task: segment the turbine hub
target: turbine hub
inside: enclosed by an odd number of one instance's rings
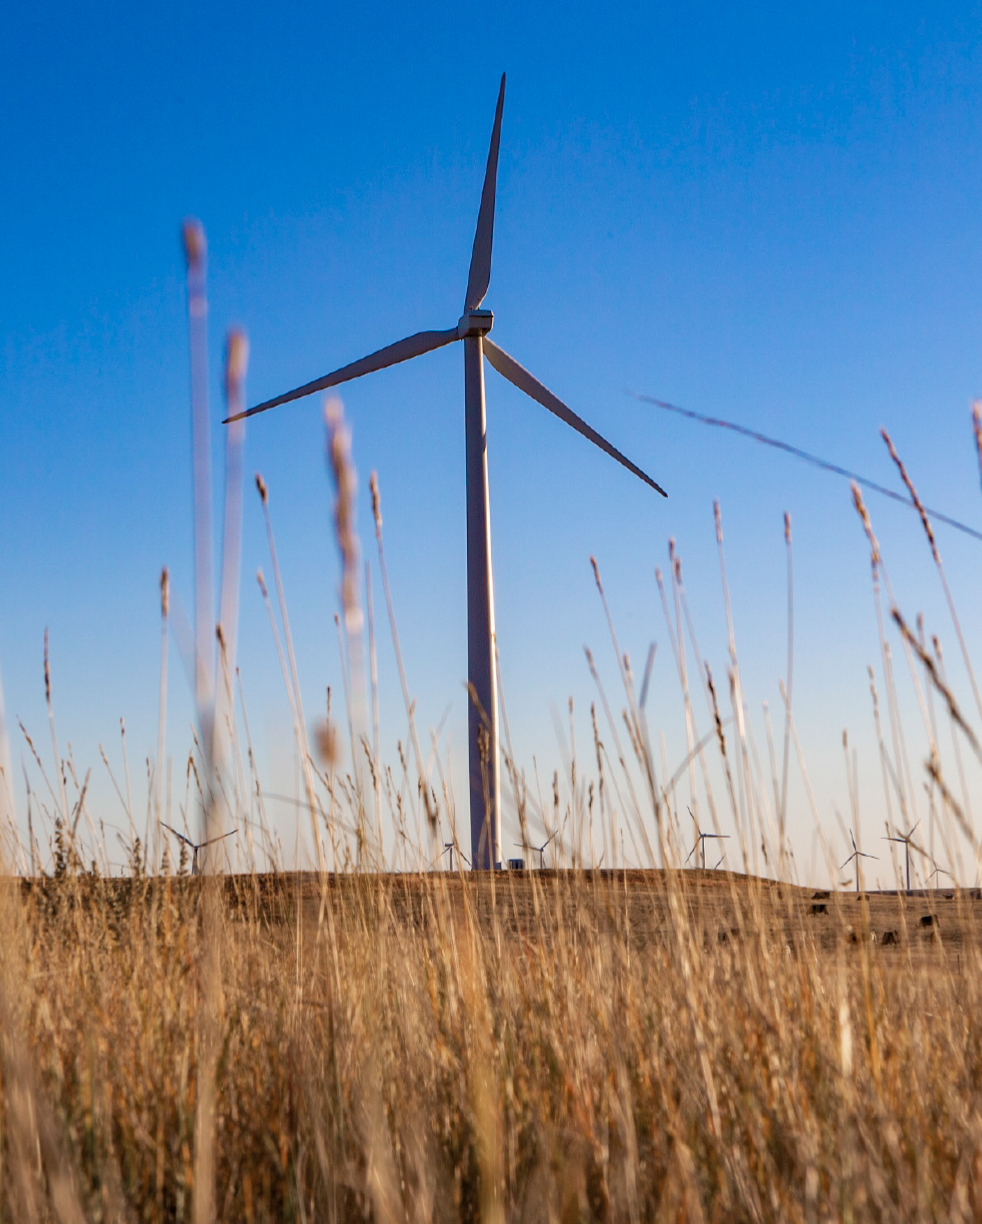
[[[458,335],[460,339],[470,336],[485,335],[493,328],[493,314],[490,310],[474,309],[464,312],[458,324]]]

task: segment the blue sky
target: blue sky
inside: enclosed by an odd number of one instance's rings
[[[830,839],[841,842],[832,807],[847,810],[840,733],[859,744],[865,835],[878,838],[884,818],[865,667],[878,661],[867,552],[844,483],[730,436],[666,417],[626,396],[629,387],[748,424],[894,484],[877,428],[888,425],[929,503],[977,525],[982,519],[968,408],[980,389],[980,7],[964,5],[499,5],[473,14],[442,6],[95,5],[8,6],[0,20],[3,264],[0,442],[4,510],[0,554],[0,654],[7,710],[40,740],[44,726],[42,634],[50,626],[58,735],[98,774],[100,741],[118,754],[118,718],[126,717],[133,772],[156,742],[159,568],[168,563],[183,604],[191,607],[190,444],[180,218],[199,215],[208,231],[215,422],[224,327],[239,323],[251,337],[250,400],[270,396],[417,329],[452,327],[460,313],[499,74],[507,70],[493,273],[494,338],[669,490],[664,502],[488,370],[489,457],[499,638],[506,706],[519,757],[548,776],[563,765],[552,714],[574,696],[583,749],[593,694],[583,643],[616,675],[588,563],[597,555],[623,645],[640,667],[651,639],[660,642],[651,707],[673,768],[684,749],[681,709],[652,570],[677,538],[704,651],[724,677],[727,651],[711,505],[721,499],[741,666],[754,718],[765,699],[776,714],[786,646],[782,512],[792,513],[796,538],[796,716]],[[399,633],[424,729],[449,713],[451,752],[464,746],[465,642],[462,354],[455,346],[344,389],[364,496],[369,470],[378,469]],[[245,465],[267,479],[308,714],[340,680],[333,621],[338,577],[320,405],[314,398],[249,423]],[[289,772],[289,716],[253,572],[267,561],[257,498],[247,494],[240,662],[263,767],[271,780]],[[899,600],[956,650],[926,550],[908,511],[871,500]],[[976,640],[979,544],[944,531],[939,537],[970,645]],[[391,650],[380,645],[383,733],[389,757],[405,727]],[[175,754],[192,710],[175,660],[170,713]],[[803,864],[815,839],[800,785],[791,829]],[[360,512],[366,555],[372,555],[366,497]]]

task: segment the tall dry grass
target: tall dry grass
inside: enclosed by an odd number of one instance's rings
[[[822,833],[792,710],[793,575],[791,521],[785,520],[789,594],[788,661],[776,738],[766,709],[767,768],[755,742],[727,595],[727,675],[714,677],[699,646],[675,544],[660,583],[667,636],[683,700],[686,757],[674,773],[654,749],[646,715],[653,653],[639,682],[617,639],[598,564],[593,567],[623,690],[614,698],[588,655],[597,687],[589,747],[543,798],[514,758],[503,704],[504,772],[528,862],[546,829],[549,869],[499,873],[432,870],[456,827],[453,793],[436,747],[420,743],[386,572],[378,480],[371,481],[378,561],[410,733],[395,769],[380,760],[373,601],[361,584],[350,439],[338,406],[328,416],[328,458],[337,493],[335,523],[343,573],[340,614],[344,699],[317,727],[311,751],[265,482],[258,476],[276,592],[275,607],[259,574],[288,696],[305,797],[296,819],[309,825],[317,872],[281,872],[250,738],[236,657],[242,434],[229,435],[219,609],[213,613],[208,462],[196,451],[196,617],[183,639],[199,709],[194,748],[176,773],[185,815],[200,814],[203,876],[193,877],[185,844],[175,867],[160,836],[175,780],[166,763],[167,630],[174,613],[164,571],[158,759],[148,778],[149,832],[129,835],[127,877],[112,878],[84,783],[59,752],[46,666],[54,776],[28,737],[40,788],[31,793],[27,852],[20,846],[0,698],[0,799],[6,872],[0,894],[0,1216],[18,1221],[553,1220],[779,1221],[980,1219],[982,1214],[982,896],[971,890],[879,897],[799,888],[786,836],[792,763]],[[946,672],[940,645],[898,607],[868,509],[853,491],[869,544],[881,655],[870,689],[890,828],[908,828],[923,810],[954,864],[956,841],[979,859],[966,776],[982,750]],[[186,226],[195,443],[206,447],[204,235]],[[680,870],[692,843],[687,808],[696,832],[732,835],[731,871]],[[971,681],[970,663],[927,512],[890,444],[921,519]],[[232,337],[225,383],[230,406],[244,402],[245,340]],[[900,649],[924,724],[904,727],[894,654]],[[597,835],[611,863],[631,858],[648,870],[595,869],[589,848]],[[223,876],[219,838],[235,829],[240,872]],[[855,761],[844,739],[854,829],[858,832]],[[346,721],[352,768],[340,767],[340,722]],[[725,593],[722,514],[715,524]],[[387,862],[382,826],[397,833]]]
[[[545,871],[499,880],[493,905],[488,881],[442,873],[401,877],[355,874],[330,884],[325,919],[319,882],[311,875],[300,898],[308,931],[299,952],[293,936],[298,891],[289,877],[228,881],[219,932],[222,970],[214,1083],[215,1213],[221,1220],[352,1219],[968,1219],[982,1210],[980,1100],[982,1069],[982,964],[975,932],[980,905],[969,902],[957,938],[927,945],[911,930],[895,950],[872,945],[860,905],[819,919],[793,891],[693,871],[662,877]],[[199,881],[170,877],[124,882],[70,875],[30,886],[24,904],[31,944],[23,990],[30,1057],[64,1140],[64,1158],[87,1219],[188,1220],[193,1197],[201,1062],[196,1036],[203,995]],[[12,1219],[16,1187],[8,1155],[0,1182]]]

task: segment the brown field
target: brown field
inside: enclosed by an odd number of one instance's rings
[[[804,932],[821,950],[832,951],[844,943],[856,943],[862,929],[877,950],[900,949],[940,955],[943,946],[956,951],[982,929],[982,890],[953,888],[854,892],[819,890],[722,871],[690,869],[673,873],[683,907],[693,931],[701,931],[706,944],[734,942],[758,927],[757,917],[767,914],[771,939],[783,939],[792,952]],[[432,876],[391,874],[371,884],[384,895],[395,923],[414,928],[426,921],[424,900],[437,882],[455,912],[463,913],[465,891],[483,927],[490,929],[495,911],[502,931],[531,938],[538,932],[535,899],[591,933],[620,930],[641,945],[669,939],[672,919],[666,873],[656,869],[597,870],[580,872],[546,869],[490,874],[470,872]],[[292,911],[299,892],[306,923],[317,921],[322,890],[316,873],[274,877],[273,890],[281,916]],[[340,914],[350,908],[365,886],[357,876],[329,877],[328,890]],[[239,894],[247,887],[244,878],[233,886]]]
[[[483,874],[225,877],[224,904],[208,911],[210,880],[174,877],[109,880],[79,875],[28,882],[6,898],[2,1204],[11,1219],[193,1220],[202,1090],[212,1090],[215,1217],[224,1220],[694,1220],[970,1219],[982,1210],[982,902],[977,891],[816,895],[815,891],[720,871],[544,871]],[[202,1082],[209,983],[216,1022],[212,1078]]]
[[[694,869],[671,872],[643,869],[573,871],[548,869],[499,872],[388,873],[384,875],[286,873],[227,876],[222,880],[229,921],[262,921],[269,930],[294,930],[299,910],[304,933],[314,932],[326,920],[320,909],[325,898],[342,930],[370,913],[392,931],[426,931],[435,921],[435,898],[457,922],[471,917],[483,932],[524,940],[547,934],[557,921],[591,935],[620,933],[634,946],[665,945],[674,938],[673,894],[691,932],[707,948],[760,938],[763,926],[768,939],[792,955],[803,950],[830,953],[868,942],[870,952],[886,965],[899,956],[925,963],[946,963],[982,936],[982,889],[949,888],[877,891],[828,891],[728,872]],[[113,906],[126,908],[137,893],[146,905],[156,889],[176,889],[193,894],[200,885],[185,876],[166,882],[122,878],[89,885],[114,897]],[[43,878],[21,881],[24,901],[43,912],[65,889],[63,880]]]
[[[946,964],[982,934],[982,889],[950,888],[854,892],[814,889],[717,870],[688,869],[674,874],[678,898],[692,934],[708,948],[757,937],[763,923],[769,939],[792,953],[806,949],[828,954],[867,941],[874,956],[886,966],[899,958]],[[670,942],[674,934],[667,872],[643,869],[575,871],[544,869],[489,873],[389,874],[385,876],[328,875],[324,885],[334,913],[345,926],[361,911],[367,889],[373,911],[379,906],[392,927],[414,931],[433,923],[432,899],[434,888],[458,921],[469,911],[483,931],[527,939],[545,934],[557,919],[588,935],[621,933],[637,948]],[[274,923],[293,926],[299,904],[305,931],[315,929],[321,917],[322,885],[316,873],[285,873],[273,876],[229,877],[225,885],[232,912],[249,907],[248,897],[259,897],[258,909]],[[550,911],[547,922],[536,909]],[[123,892],[131,887],[128,881],[119,882]]]

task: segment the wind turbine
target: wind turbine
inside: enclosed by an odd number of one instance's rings
[[[531,852],[538,853],[540,860],[540,870],[544,870],[544,853],[549,844],[556,836],[558,830],[556,830],[539,846],[529,845],[525,843],[514,843],[515,846]]]
[[[860,866],[859,859],[863,857],[877,858],[869,853],[859,851],[855,841],[854,836],[850,830],[850,837],[853,847],[853,852],[841,866],[840,871],[845,869],[846,866],[855,859],[856,861],[856,887],[857,893],[861,891],[860,886],[859,870]]]
[[[207,846],[220,841],[234,834],[238,829],[234,829],[221,835],[196,844],[188,837],[175,829],[165,822],[160,823],[182,842],[191,848],[192,854],[192,875],[199,875],[198,852]]]
[[[933,872],[930,872],[928,878],[934,878],[936,881],[940,875],[945,875],[954,880],[953,874],[945,869],[941,868],[936,862]]]
[[[456,341],[463,341],[465,398],[469,716],[469,780],[472,866],[486,869],[500,864],[500,808],[495,626],[491,558],[484,372],[484,356],[498,373],[628,469],[664,497],[665,491],[504,351],[487,338],[493,323],[492,311],[480,309],[490,283],[497,168],[505,82],[503,74],[498,97],[462,315],[455,326],[445,330],[419,332],[228,419],[225,423],[238,420],[441,348]]]
[[[715,833],[698,832],[697,837],[697,841],[687,857],[684,866],[688,862],[697,851],[701,851],[702,865],[704,870],[706,866],[705,843],[707,839],[711,839],[724,840],[729,839],[729,835],[722,835]],[[722,861],[722,856],[716,866]]]
[[[910,858],[911,840],[920,822],[918,820],[908,833],[897,836],[888,836],[883,839],[890,841],[904,844],[905,848],[906,892],[910,893]]]
[[[469,865],[467,858],[462,853],[456,843],[451,841],[444,843],[442,852],[440,857],[449,852],[449,869],[452,873],[454,869],[454,854],[455,848],[462,861]]]

